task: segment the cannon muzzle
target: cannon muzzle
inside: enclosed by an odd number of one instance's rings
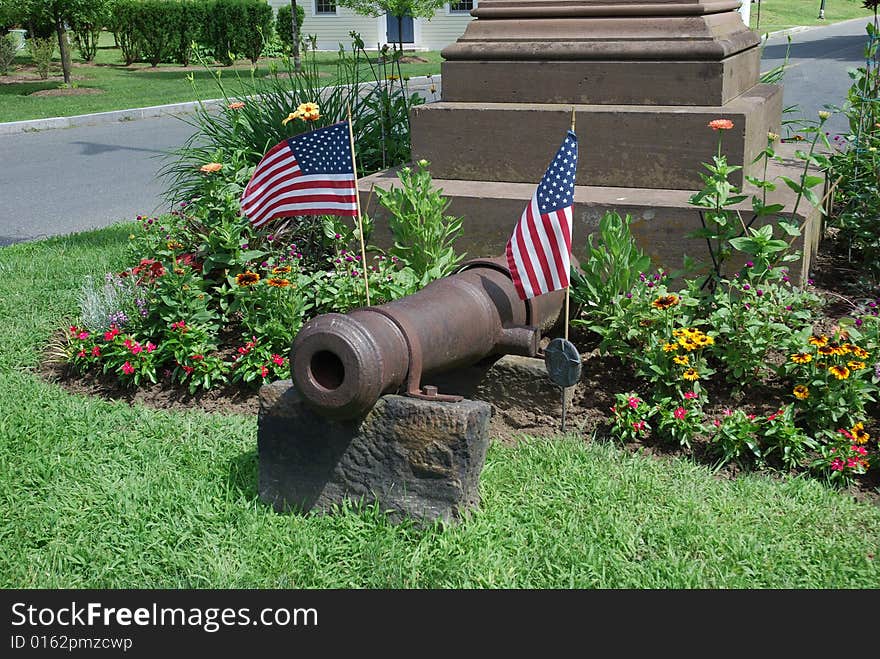
[[[439,395],[435,387],[421,385],[421,376],[469,365],[489,356],[499,354],[537,355],[542,330],[549,330],[559,320],[565,299],[564,289],[523,301],[518,298],[504,257],[466,262],[455,274],[436,280],[417,293],[383,305],[358,309],[345,314],[330,313],[319,316],[306,323],[293,341],[290,361],[293,381],[306,402],[319,413],[330,418],[349,419],[366,415],[382,394],[404,390],[407,395],[438,400],[461,400],[460,396]]]

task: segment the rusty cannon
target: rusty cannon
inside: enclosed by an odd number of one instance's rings
[[[550,330],[561,318],[566,291],[560,290],[523,301],[519,299],[504,257],[467,261],[452,275],[436,280],[417,293],[382,305],[357,309],[346,314],[330,313],[313,318],[302,327],[292,343],[291,368],[293,383],[307,404],[323,416],[336,419],[352,419],[366,414],[384,393],[401,392],[408,396],[441,401],[458,401],[462,397],[439,393],[434,386],[422,386],[422,376],[470,365],[492,355],[514,354],[535,357],[538,353],[542,330]]]

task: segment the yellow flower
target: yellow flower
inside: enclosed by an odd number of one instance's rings
[[[291,268],[288,264],[283,266],[277,266],[273,268],[272,273],[275,274],[286,274],[291,272]]]
[[[677,351],[678,347],[678,345],[674,343],[665,343],[662,349],[666,352],[672,352]]]
[[[839,380],[843,380],[848,378],[850,374],[850,370],[845,366],[841,366],[835,365],[828,368],[828,370]]]
[[[813,358],[811,354],[799,352],[791,355],[791,361],[798,364],[805,364],[811,362]]]
[[[699,379],[699,374],[695,369],[691,367],[686,370],[683,374],[682,377],[687,380],[691,381],[695,381]]]
[[[686,355],[677,355],[673,357],[673,361],[678,365],[687,366],[689,365],[689,357]]]
[[[660,296],[651,303],[653,307],[660,310],[666,310],[677,305],[679,302],[679,297],[671,293],[670,295]]]
[[[260,279],[260,275],[256,273],[250,271],[246,271],[243,273],[241,273],[236,276],[236,281],[237,285],[242,286],[250,286],[258,283]]]
[[[866,366],[865,362],[859,361],[847,361],[847,366],[854,370],[864,369]]]
[[[289,114],[287,118],[286,118],[281,122],[283,126],[291,121],[296,119],[301,118],[302,114],[298,109],[297,111]]]
[[[699,347],[704,347],[714,345],[714,338],[705,334],[700,334],[694,339]]]
[[[776,142],[780,139],[779,135],[773,132],[768,132],[768,141],[772,143]]]
[[[212,162],[201,166],[200,171],[204,173],[214,173],[220,170],[224,166],[220,163]]]
[[[833,343],[828,347],[831,347],[834,355],[840,356],[844,356],[850,353],[849,344],[838,345],[838,344]]]
[[[824,356],[832,356],[836,354],[836,350],[835,347],[828,345],[824,345],[818,348],[818,353]]]
[[[693,351],[699,348],[700,346],[695,339],[691,336],[684,336],[679,339],[679,343],[684,350],[688,352]]]
[[[320,117],[320,109],[318,104],[311,102],[306,102],[298,106],[297,111],[300,115],[300,118],[304,121],[317,121]]]
[[[282,288],[286,287],[290,285],[290,281],[286,279],[282,278],[270,278],[267,282],[268,285],[274,287]]]
[[[864,431],[864,425],[862,422],[858,422],[852,427],[850,431],[854,441],[858,444],[864,444],[868,442],[870,438],[870,435]]]
[[[387,80],[391,81],[395,81],[400,79],[400,76],[399,76],[395,74],[391,74],[386,77]]]
[[[822,335],[818,337],[812,336],[808,341],[810,344],[818,347],[822,347],[827,345],[829,340],[826,335]]]
[[[825,120],[829,119],[831,115],[831,113],[823,110],[818,112],[818,115],[820,119]]]
[[[851,348],[853,355],[859,359],[867,359],[869,355],[868,351],[858,346],[852,345]]]
[[[803,400],[809,397],[809,390],[806,386],[802,385],[798,385],[793,388],[793,393],[796,398]]]

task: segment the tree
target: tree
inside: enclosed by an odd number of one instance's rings
[[[61,56],[62,67],[65,84],[71,84],[71,59],[67,33],[67,26],[73,24],[77,16],[89,11],[90,0],[22,0],[28,26],[34,36],[35,26],[50,24],[57,37]]]
[[[403,50],[402,22],[405,17],[431,19],[435,12],[445,4],[446,0],[337,0],[338,5],[351,9],[359,14],[372,17],[378,17],[384,14],[397,18],[398,24],[399,50]]]

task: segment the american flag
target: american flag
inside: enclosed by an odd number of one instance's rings
[[[307,215],[357,216],[357,195],[348,121],[343,122],[302,134],[279,143],[266,153],[257,166],[240,199],[242,211],[254,226],[260,226],[274,218]]]
[[[525,300],[548,292],[569,287],[573,203],[577,162],[577,136],[570,130],[540,182],[506,246],[507,261],[515,287],[521,299]]]

